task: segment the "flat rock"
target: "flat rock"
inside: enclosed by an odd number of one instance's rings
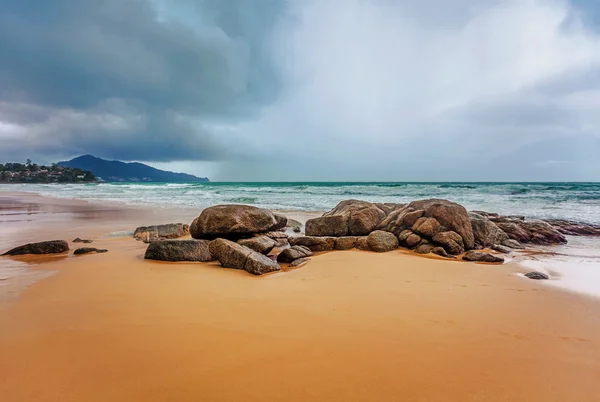
[[[291,263],[298,259],[309,257],[313,255],[313,253],[308,247],[296,245],[284,250],[278,255],[277,260],[278,262],[287,263]]]
[[[524,275],[526,277],[530,279],[537,280],[548,280],[550,279],[548,275],[544,273],[533,271],[535,272],[530,272]]]
[[[491,246],[491,248],[496,251],[506,254],[510,254],[513,250],[509,247],[503,245],[495,244]]]
[[[209,241],[203,240],[162,240],[151,242],[148,246],[144,257],[145,259],[174,262],[179,261],[206,262],[215,260],[209,249]]]
[[[561,233],[565,235],[576,236],[600,236],[600,226],[585,223],[566,220],[550,219],[544,221],[549,224]]]
[[[462,258],[463,260],[476,262],[499,263],[504,263],[504,258],[496,256],[491,254],[473,250],[466,253]]]
[[[334,246],[335,250],[349,250],[355,248],[357,244],[358,240],[359,237],[355,236],[346,236],[342,237],[339,237],[335,239],[335,244]]]
[[[223,267],[228,268],[242,269],[254,275],[260,275],[271,272],[278,271],[281,269],[277,263],[264,255],[254,251],[246,247],[229,240],[219,238],[209,243],[209,249],[212,255],[220,262]]]
[[[266,236],[260,236],[258,237],[254,237],[252,238],[239,240],[238,243],[253,250],[262,254],[268,254],[276,245],[276,241]],[[287,243],[287,237],[286,240]]]
[[[388,252],[397,249],[399,245],[398,238],[392,233],[378,230],[371,233],[367,236],[367,243],[369,250],[376,252]]]
[[[47,241],[35,243],[31,243],[11,249],[2,255],[16,256],[14,255],[38,254],[36,255],[45,254],[54,254],[61,253],[65,252],[69,250],[69,246],[67,242],[63,240],[53,240],[51,241]]]
[[[134,232],[133,236],[136,240],[140,240],[146,243],[149,243],[153,241],[167,239],[173,239],[185,236],[190,233],[188,224],[176,223],[171,224],[157,225],[138,227]]]
[[[297,237],[290,237],[289,240],[290,245],[293,246],[299,245],[308,247],[311,251],[315,252],[324,251],[329,251],[334,250],[335,246],[335,237],[324,237],[302,236]]]
[[[76,255],[80,255],[92,253],[105,253],[109,251],[106,249],[102,249],[87,247],[83,247],[85,248],[79,248],[75,250],[73,254]]]
[[[76,243],[83,243],[87,244],[92,243],[94,242],[91,240],[82,239],[78,237],[71,242]]]
[[[285,227],[287,223],[287,218],[283,216],[275,214],[268,210],[246,205],[217,205],[203,210],[199,216],[192,223],[190,227],[190,233],[194,239],[209,239],[220,238],[237,239],[249,236],[258,233],[276,231]]]
[[[290,265],[290,267],[300,267],[305,265],[311,260],[308,258],[301,258],[294,260]]]

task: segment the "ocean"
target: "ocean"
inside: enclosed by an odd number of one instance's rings
[[[0,191],[25,191],[49,196],[133,205],[146,205],[164,208],[182,207],[202,209],[212,205],[231,203],[247,204],[279,211],[325,212],[333,208],[338,202],[348,199],[356,199],[378,202],[406,203],[417,199],[434,198],[444,198],[458,203],[470,210],[480,210],[508,215],[521,215],[530,218],[547,218],[564,219],[600,225],[600,183],[386,183],[343,183],[321,182],[291,183],[251,183],[119,183],[83,184],[22,184],[0,185]],[[528,257],[518,263],[529,269],[549,273],[553,279],[548,284],[600,298],[600,238],[569,237],[569,245],[542,248],[542,253]]]
[[[315,182],[297,183],[257,182],[253,183],[124,183],[78,184],[22,184],[0,185],[0,191],[28,191],[50,196],[108,202],[115,202],[133,205],[151,205],[157,207],[181,207],[202,209],[212,205],[228,203],[248,204],[275,210],[322,212],[332,209],[338,202],[348,199],[358,199],[376,202],[406,203],[417,199],[442,198],[464,205],[467,209],[501,213],[522,215],[533,218],[560,218],[596,224],[600,224],[600,183],[387,183],[353,183]]]

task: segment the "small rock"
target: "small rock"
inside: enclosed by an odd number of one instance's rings
[[[88,247],[83,247],[85,248],[79,248],[74,251],[74,255],[80,255],[92,253],[105,253],[109,251],[106,249],[100,249]]]
[[[302,223],[296,220],[288,218],[287,223],[287,228],[291,229],[296,233],[300,233],[302,229]]]
[[[436,247],[434,249],[433,247],[432,253],[445,258],[454,258],[448,254],[443,247]]]
[[[315,252],[322,251],[329,251],[334,250],[335,244],[335,237],[298,236],[300,237],[290,237],[289,240],[290,245],[293,246],[299,245],[308,247],[311,251]]]
[[[430,244],[422,244],[415,248],[415,253],[422,254],[428,254],[432,252],[436,247],[434,245]]]
[[[410,230],[405,230],[400,233],[399,237],[399,244],[405,247],[411,248],[411,249],[416,247],[421,243],[422,239],[421,237]]]
[[[309,258],[301,258],[294,260],[290,265],[290,267],[298,267],[306,265],[310,260]]]
[[[512,249],[523,249],[524,247],[517,241],[513,239],[507,239],[509,240],[505,240],[502,244],[504,246],[509,247]]]
[[[313,253],[308,247],[304,246],[300,246],[296,245],[284,250],[278,255],[277,260],[279,262],[287,263],[291,263],[295,260],[308,257],[313,255]]]
[[[527,278],[535,280],[549,280],[549,276],[546,274],[539,272],[537,272],[533,271],[535,272],[530,272],[524,275],[527,277]]]
[[[65,252],[69,250],[68,242],[61,240],[54,240],[52,241],[48,241],[33,243],[28,244],[14,248],[1,255],[8,255],[13,256],[17,255],[36,254],[38,255],[43,254],[53,254]]]
[[[74,243],[83,243],[88,244],[94,242],[91,240],[85,240],[78,237],[79,238],[74,239],[73,242]]]
[[[394,234],[389,232],[381,231],[378,230],[371,233],[367,237],[367,244],[370,250],[376,252],[388,252],[397,249],[399,244],[398,238]]]
[[[473,250],[466,253],[463,257],[463,260],[470,261],[478,262],[497,263],[504,263],[504,258],[496,256],[491,254]]]
[[[497,244],[496,244],[492,246],[493,251],[494,250],[505,254],[510,254],[512,251],[513,250],[509,247]]]

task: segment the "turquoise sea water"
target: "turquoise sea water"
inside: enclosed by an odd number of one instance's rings
[[[562,218],[591,223],[600,224],[600,183],[386,183],[343,183],[321,182],[287,183],[258,183],[148,183],[54,184],[50,185],[26,184],[0,185],[0,191],[28,191],[46,195],[70,198],[172,207],[187,207],[201,209],[215,204],[232,203],[248,204],[277,210],[326,211],[332,208],[340,201],[351,198],[378,202],[392,202],[403,203],[426,198],[444,198],[464,205],[467,209],[521,215],[538,218]]]

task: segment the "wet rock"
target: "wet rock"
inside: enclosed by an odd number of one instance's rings
[[[556,245],[568,243],[563,234],[550,225],[550,224],[540,220],[526,220],[519,217],[496,217],[492,218],[495,224],[507,234],[510,238],[519,242],[540,245]],[[504,241],[502,245],[507,245]]]
[[[533,271],[535,272],[530,272],[524,275],[527,277],[527,278],[535,280],[548,280],[550,279],[548,275],[544,273]]]
[[[441,232],[436,235],[432,239],[434,243],[441,245],[448,253],[452,255],[456,255],[460,254],[464,252],[464,248],[463,239],[458,233],[451,231],[446,232]]]
[[[513,250],[509,247],[501,245],[496,244],[491,246],[491,248],[496,251],[506,254],[510,254]]]
[[[335,246],[335,237],[324,237],[302,236],[297,237],[290,237],[289,242],[291,246],[296,246],[296,245],[308,247],[311,251],[315,252],[322,251],[329,251],[334,250]]]
[[[83,247],[85,248],[79,248],[75,250],[73,254],[76,255],[80,255],[92,253],[105,253],[109,251],[106,249],[102,249],[87,247]]]
[[[215,259],[211,253],[209,247],[209,241],[203,240],[163,240],[150,243],[146,250],[144,258],[146,259],[153,260],[175,262],[180,261],[203,262],[213,261]]]
[[[425,217],[420,217],[415,223],[412,228],[412,232],[416,233],[416,234],[430,239],[434,237],[438,233],[441,231],[441,226],[439,222],[435,218]]]
[[[252,238],[239,240],[238,243],[253,250],[262,254],[268,254],[276,245],[275,241],[269,237],[265,236],[261,236],[257,237]]]
[[[493,222],[485,216],[470,211],[469,216],[476,244],[485,247],[489,247],[495,244],[499,245],[510,238],[509,236]]]
[[[308,247],[296,245],[282,251],[277,257],[277,261],[283,263],[291,263],[297,259],[309,257],[313,255],[313,253]]]
[[[399,244],[404,247],[411,248],[411,249],[416,247],[421,243],[422,239],[421,237],[410,230],[403,230],[398,237],[399,241]]]
[[[284,227],[287,223],[287,218],[274,214],[270,211],[252,206],[242,205],[217,205],[203,210],[198,218],[196,218],[190,227],[190,233],[194,239],[209,239],[218,238],[237,239],[250,236],[259,233],[275,231]]]
[[[588,224],[580,222],[566,220],[550,219],[545,220],[545,222],[549,224],[561,233],[565,235],[576,236],[600,236],[600,226]]]
[[[517,241],[513,239],[508,239],[501,244],[512,249],[523,249],[524,247]]]
[[[92,243],[94,242],[91,240],[85,240],[78,237],[79,238],[74,239],[73,242],[74,243],[83,243],[87,244]]]
[[[394,250],[398,248],[399,242],[397,237],[392,233],[378,230],[371,233],[367,236],[367,245],[370,250],[376,252],[386,252]]]
[[[357,244],[359,237],[355,236],[345,236],[343,237],[339,237],[335,239],[335,244],[334,246],[335,250],[349,250],[355,248]]]
[[[146,243],[149,243],[153,241],[165,239],[173,239],[185,236],[190,233],[188,224],[176,223],[170,224],[146,226],[138,227],[135,231],[133,236],[136,240],[140,240]]]
[[[479,262],[496,263],[504,263],[504,258],[496,256],[491,254],[473,250],[466,253],[462,258],[467,261]]]
[[[310,260],[309,258],[301,258],[294,260],[290,265],[290,267],[294,267],[295,268],[303,266],[307,264]]]
[[[32,243],[17,247],[10,250],[1,255],[8,255],[13,256],[17,255],[36,254],[38,255],[43,254],[51,254],[62,253],[68,251],[69,247],[67,242],[62,240],[54,240],[50,241],[47,241],[35,243]]]
[[[281,270],[276,261],[274,261],[264,255],[229,240],[219,238],[209,243],[209,250],[213,257],[217,259],[223,267],[228,268],[242,269],[254,275],[258,275]]]

